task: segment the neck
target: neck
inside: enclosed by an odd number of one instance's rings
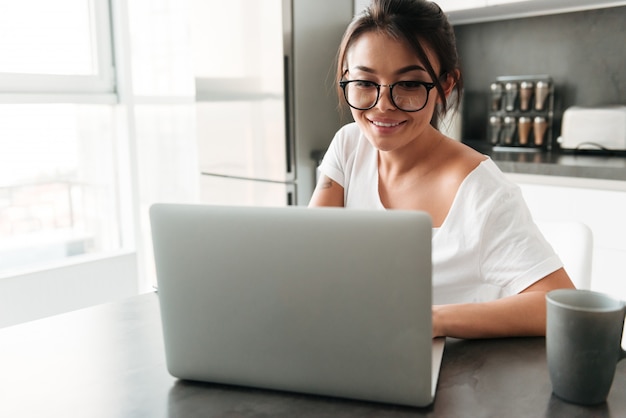
[[[414,141],[406,147],[387,152],[383,151],[378,151],[379,174],[388,177],[399,177],[410,172],[414,175],[423,175],[431,170],[435,162],[438,148],[445,140],[445,136],[433,128],[434,134],[429,136],[429,141],[422,141],[418,140]]]

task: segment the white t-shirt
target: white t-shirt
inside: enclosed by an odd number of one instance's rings
[[[442,304],[489,301],[518,293],[545,276],[563,266],[562,262],[535,225],[518,186],[508,180],[491,159],[487,158],[467,176],[460,186],[448,214],[441,227],[433,229],[433,304]],[[320,172],[334,180],[344,188],[344,203],[347,208],[369,208],[385,210],[378,192],[378,152],[361,133],[357,125],[352,123],[345,126],[337,132],[320,166]]]

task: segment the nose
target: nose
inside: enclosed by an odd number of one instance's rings
[[[379,99],[375,107],[381,111],[392,110],[398,109],[393,102],[391,97],[391,85],[380,85]]]

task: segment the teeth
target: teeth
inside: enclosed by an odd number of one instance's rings
[[[400,125],[400,123],[385,123],[376,121],[372,121],[372,122],[375,126],[384,127],[394,127]]]

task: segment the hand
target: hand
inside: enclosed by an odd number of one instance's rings
[[[442,307],[441,305],[433,305],[432,310],[432,320],[433,334],[433,338],[446,336],[443,331],[441,321],[441,315],[440,315]]]

